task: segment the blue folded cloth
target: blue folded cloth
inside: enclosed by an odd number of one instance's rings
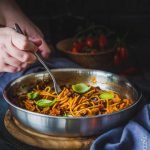
[[[143,109],[137,114],[135,118],[130,121],[124,126],[119,127],[111,130],[99,136],[93,143],[90,149],[91,150],[150,150],[150,104],[146,104]]]

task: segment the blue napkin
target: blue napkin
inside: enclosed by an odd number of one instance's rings
[[[91,146],[90,150],[150,150],[150,104],[148,104],[144,106],[144,107],[135,117],[135,118],[128,122],[125,126],[120,126],[122,127],[115,128],[101,135],[95,140]]]

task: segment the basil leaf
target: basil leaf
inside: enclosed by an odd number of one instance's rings
[[[114,95],[110,93],[106,92],[105,92],[101,94],[100,93],[99,97],[104,100],[108,100],[114,98]]]
[[[39,93],[37,92],[31,92],[27,94],[28,98],[30,99],[34,99],[38,97],[39,95]]]
[[[64,113],[66,114],[62,115],[65,117],[74,117],[72,115]]]
[[[36,100],[36,105],[40,106],[41,107],[49,107],[54,105],[57,100],[56,99],[52,100],[45,99],[41,99],[37,101]]]
[[[92,87],[90,87],[83,83],[78,83],[80,84],[72,85],[72,89],[76,92],[81,94],[86,92]]]
[[[67,117],[68,117],[68,113],[67,115],[66,113],[62,116]]]

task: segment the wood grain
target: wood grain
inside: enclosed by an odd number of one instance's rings
[[[8,110],[5,116],[4,121],[5,126],[9,133],[13,136],[20,141],[29,145],[35,146],[41,148],[56,150],[58,149],[65,150],[87,150],[89,149],[91,144],[95,138],[95,137],[76,138],[58,137],[51,136],[39,133],[32,130],[28,128],[27,128],[21,124],[15,119],[12,116],[9,110]]]

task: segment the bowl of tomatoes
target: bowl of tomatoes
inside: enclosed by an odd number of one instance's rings
[[[87,68],[98,69],[104,69],[108,68],[112,66],[114,62],[114,57],[116,53],[116,39],[113,32],[109,29],[103,26],[92,26],[76,34],[74,37],[65,39],[60,41],[56,44],[56,48],[63,54],[68,57],[75,62],[83,67]]]

